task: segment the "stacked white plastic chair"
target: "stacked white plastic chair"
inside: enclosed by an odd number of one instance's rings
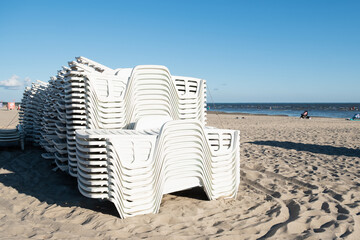
[[[115,90],[115,88],[107,88],[107,85],[102,85],[103,82],[107,83],[109,79],[114,78],[115,71],[102,65],[85,58],[80,57],[75,62],[69,62],[69,68],[64,75],[65,79],[65,98],[67,147],[69,170],[69,174],[73,176],[77,176],[76,141],[75,143],[75,130],[90,128],[121,128],[122,126],[118,124],[111,125],[111,123],[121,122],[121,119],[117,119],[116,110],[117,106],[108,101],[108,105],[102,106],[102,104],[97,98],[96,92],[103,93],[105,88],[105,94],[107,95]],[[112,116],[109,122],[101,122],[97,115],[103,115]],[[97,83],[93,84],[94,79],[98,80]],[[100,105],[98,109],[94,108]]]
[[[35,145],[39,145],[45,149],[46,153],[42,153],[42,157],[56,162],[57,166],[64,171],[68,171],[68,167],[67,163],[68,159],[67,155],[66,126],[64,92],[64,70],[59,70],[57,76],[50,79],[49,83],[38,81],[25,89],[21,103],[20,122],[24,129],[25,139]]]
[[[23,97],[21,104],[21,108],[19,120],[20,124],[22,125],[26,141],[30,141],[35,145],[40,145],[43,139],[42,132],[43,131],[42,126],[42,118],[44,110],[44,105],[46,98],[46,92],[48,83],[43,82],[38,80],[36,83],[32,83],[32,87],[27,87],[24,92]]]
[[[80,192],[87,197],[107,199],[115,204],[119,213],[122,218],[143,214],[158,212],[163,194],[169,193],[199,186],[203,187],[210,200],[220,197],[235,197],[237,192],[240,179],[239,144],[239,131],[206,128],[197,120],[169,120],[160,129],[149,129],[127,130],[85,130],[77,131],[78,185]],[[143,125],[142,120],[148,121],[152,118],[145,118],[140,120],[138,124]]]
[[[126,118],[127,127],[131,128],[133,124],[143,117],[150,116],[169,116],[173,119],[193,119],[201,121],[204,125],[206,122],[206,92],[205,81],[200,79],[172,76],[167,68],[163,66],[151,65],[142,65],[134,68],[131,73],[124,98],[126,106]]]
[[[142,65],[131,68],[112,69],[83,57],[79,57],[58,72],[57,76],[52,78],[48,84],[34,84],[24,92],[22,122],[30,140],[40,143],[47,152],[42,157],[54,161],[59,168],[78,178],[78,188],[85,197],[107,199],[115,204],[121,217],[127,217],[141,214],[158,212],[163,194],[199,186],[203,187],[209,199],[236,196],[240,178],[239,131],[225,130],[206,127],[206,80],[188,77],[172,76],[166,67],[155,65]]]
[[[64,171],[68,171],[67,160],[67,146],[66,137],[64,137],[64,132],[66,132],[64,120],[62,119],[65,106],[63,98],[64,96],[64,81],[62,76],[64,73],[64,71],[58,71],[57,77],[52,77],[49,83],[46,93],[46,99],[44,108],[43,123],[43,129],[42,133],[44,140],[42,146],[48,152],[41,155],[46,159],[54,160],[59,168]]]
[[[24,150],[24,134],[21,125],[19,125],[14,129],[0,129],[0,146],[9,146],[15,144],[19,144],[22,150]]]
[[[168,69],[164,66],[144,65],[138,66],[134,68],[121,68],[114,70],[83,57],[79,57],[76,61],[69,62],[69,69],[64,73],[65,81],[66,123],[67,135],[67,144],[69,172],[72,176],[76,176],[77,172],[75,136],[75,130],[84,129],[115,129],[132,128],[136,121],[145,116],[159,115],[162,116],[170,116],[174,119],[195,119],[200,121],[205,124],[206,120],[206,94],[205,81],[200,79],[180,77],[172,77]]]
[[[54,145],[56,145],[57,153],[55,153],[55,162],[58,167],[62,170],[68,172],[68,151],[67,146],[68,146],[67,142],[66,113],[65,90],[65,75],[70,68],[64,67],[59,71],[54,81],[56,81],[57,90],[57,94],[55,96],[55,100],[56,104],[55,108],[57,112],[57,117],[59,121],[55,124],[56,126],[56,134],[58,138],[54,141]]]

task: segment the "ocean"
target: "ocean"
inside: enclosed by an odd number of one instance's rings
[[[208,111],[219,111],[231,113],[246,113],[251,114],[274,115],[283,115],[288,116],[299,117],[307,109],[309,116],[318,117],[341,118],[349,118],[353,117],[355,113],[360,113],[360,103],[207,103]]]

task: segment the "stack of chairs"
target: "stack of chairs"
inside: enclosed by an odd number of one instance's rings
[[[46,100],[46,94],[48,83],[43,82],[38,80],[38,82],[32,83],[31,87],[26,87],[23,96],[21,103],[21,109],[19,115],[19,121],[23,128],[24,133],[25,137],[25,141],[30,141],[34,146],[39,146],[41,141],[43,140],[42,135],[43,129],[42,118],[44,111],[44,104]]]
[[[77,168],[75,130],[88,129],[131,129],[137,120],[143,117],[156,115],[165,116],[170,116],[174,119],[196,119],[206,124],[206,82],[200,79],[172,76],[166,67],[153,65],[143,65],[132,68],[126,68],[112,69],[83,57],[79,57],[74,61],[68,63],[68,68],[63,68],[64,73],[62,73],[65,83],[65,91],[64,95],[66,115],[66,127],[67,156],[63,157],[61,162],[58,157],[56,163],[61,170],[67,162],[69,175],[77,176]]]
[[[210,200],[220,197],[235,197],[240,180],[239,131],[225,130],[206,127],[206,81],[201,79],[171,75],[167,67],[156,65],[142,65],[131,68],[112,69],[84,57],[78,57],[60,70],[48,83],[34,84],[24,91],[22,120],[28,139],[41,145],[47,152],[41,156],[55,162],[58,168],[78,178],[78,188],[84,196],[109,200],[114,203],[121,217],[128,217],[141,214],[158,212],[163,194],[174,192],[198,186],[203,187]]]
[[[222,197],[235,197],[237,193],[240,177],[239,146],[239,131],[205,128],[198,120],[169,120],[162,125],[161,129],[137,128],[133,130],[80,130],[76,131],[78,166],[78,186],[81,193],[86,197],[106,199],[113,202],[122,218],[134,216],[141,214],[158,213],[163,194],[174,192],[199,186],[203,188],[210,200]],[[150,118],[144,118],[147,122],[155,120]]]
[[[77,176],[77,166],[76,149],[75,132],[76,130],[92,128],[109,129],[118,129],[123,127],[121,117],[118,113],[121,108],[119,99],[117,101],[101,101],[101,99],[110,95],[110,97],[116,93],[119,95],[116,84],[111,85],[112,81],[124,87],[126,85],[121,81],[122,79],[115,75],[116,71],[85,58],[79,57],[77,61],[69,62],[69,66],[64,74],[65,84],[65,96],[64,94],[65,103],[67,151],[68,169],[69,174],[73,176]]]
[[[15,144],[19,144],[21,148],[21,150],[24,150],[24,133],[21,125],[19,125],[14,129],[0,129],[0,146],[7,147]]]
[[[46,141],[43,147],[50,149],[46,153],[42,154],[43,158],[53,160],[60,169],[64,171],[68,171],[67,156],[66,128],[64,116],[65,116],[65,102],[63,98],[65,90],[64,87],[64,79],[63,74],[66,72],[63,70],[59,70],[56,77],[52,77],[49,82],[47,94],[47,99],[44,106],[45,112],[43,118],[43,126],[44,132],[43,136]]]

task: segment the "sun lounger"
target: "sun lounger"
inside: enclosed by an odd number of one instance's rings
[[[239,131],[223,130],[211,128],[204,128],[200,122],[192,120],[172,120],[166,122],[162,127],[154,130],[141,128],[137,130],[82,130],[76,131],[78,170],[78,186],[81,193],[86,197],[108,199],[115,204],[121,217],[127,217],[141,214],[158,212],[163,194],[169,193],[199,186],[203,187],[209,199],[215,199],[221,197],[235,197],[237,192],[240,179],[239,152]]]
[[[15,144],[19,144],[22,150],[24,150],[24,136],[23,131],[20,124],[14,129],[0,129],[0,146],[11,146]]]
[[[84,196],[109,200],[114,203],[121,217],[129,217],[141,214],[158,212],[163,194],[169,193],[199,186],[203,188],[209,199],[216,199],[220,197],[236,197],[240,179],[239,131],[206,127],[206,80],[179,76],[173,76],[165,66],[153,65],[140,65],[133,68],[124,68],[112,69],[83,57],[79,57],[60,70],[48,83],[36,82],[24,91],[20,121],[27,140],[44,148],[47,152],[42,154],[43,158],[55,162],[58,168],[78,178],[78,189]]]

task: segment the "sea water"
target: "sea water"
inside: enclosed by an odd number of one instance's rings
[[[355,113],[360,113],[360,103],[207,103],[208,111],[219,111],[231,113],[243,113],[254,114],[277,115],[283,115],[287,116],[300,117],[301,113],[307,110],[309,116],[318,117],[343,118],[349,118],[353,117]]]

